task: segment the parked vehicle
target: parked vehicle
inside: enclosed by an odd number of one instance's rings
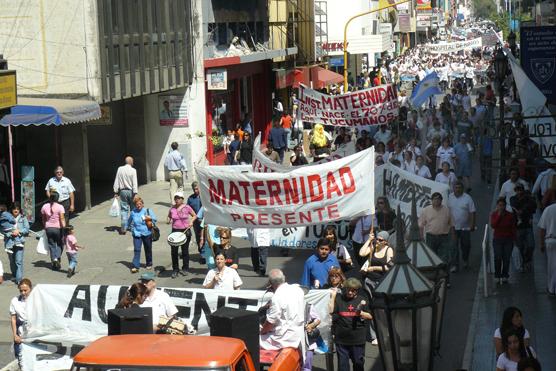
[[[115,335],[102,337],[90,344],[75,356],[71,371],[106,371],[118,369],[124,369],[130,371],[150,369],[163,370],[201,371],[256,371],[253,361],[244,341],[234,338],[205,336],[161,335]],[[301,355],[297,349],[286,348],[269,356],[268,352],[264,355],[270,359],[271,364],[267,371],[299,371],[301,366]],[[261,358],[261,365],[267,363]]]

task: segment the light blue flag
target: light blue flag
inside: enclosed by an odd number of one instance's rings
[[[439,78],[436,72],[432,72],[425,77],[422,81],[420,81],[414,89],[410,98],[411,105],[414,107],[419,107],[428,100],[427,99],[433,95],[442,93],[438,86],[439,82]]]

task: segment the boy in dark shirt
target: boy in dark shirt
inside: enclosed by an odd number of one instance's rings
[[[362,286],[361,282],[355,278],[350,278],[345,281],[342,294],[335,297],[334,308],[332,314],[332,320],[335,344],[336,344],[339,371],[350,371],[350,358],[353,365],[353,371],[364,371],[364,354],[366,338],[366,328],[365,320],[371,320],[372,316],[369,312],[369,308],[364,296],[359,293]]]

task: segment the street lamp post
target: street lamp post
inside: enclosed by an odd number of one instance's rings
[[[410,233],[409,231],[409,241],[407,249],[407,254],[411,260],[412,264],[428,279],[433,283],[437,293],[438,299],[434,307],[433,320],[435,324],[433,346],[437,352],[440,348],[441,333],[448,280],[449,275],[447,265],[423,240],[421,237],[418,221],[416,207],[415,188],[413,194]]]
[[[412,265],[404,246],[404,231],[402,218],[398,216],[396,225],[397,241],[393,261],[394,265],[375,289],[371,306],[373,319],[380,344],[379,348],[384,369],[388,371],[432,371],[432,347],[434,328],[433,318],[434,308],[437,299],[434,284],[427,279],[419,270]],[[399,205],[397,215],[401,215]]]
[[[517,52],[516,35],[512,30],[508,36],[507,40],[513,57],[517,58]],[[515,82],[515,78],[512,85],[513,91],[513,96],[516,101],[517,101],[517,90]]]
[[[504,88],[503,83],[506,77],[508,64],[506,55],[505,55],[501,46],[497,51],[494,63],[496,78],[498,83],[499,91],[499,101],[500,123],[499,134],[500,132],[500,177],[501,183],[504,179],[505,175],[506,149],[505,140],[506,138],[504,116],[505,116],[504,97]]]
[[[348,65],[347,58],[348,60],[347,41],[347,30],[349,25],[354,19],[390,8],[395,7],[398,5],[409,2],[411,0],[403,0],[398,2],[374,9],[366,12],[360,13],[348,19],[349,20],[345,23],[344,30],[344,38],[343,42],[344,60],[344,93],[347,93],[348,87],[348,73],[347,69]]]

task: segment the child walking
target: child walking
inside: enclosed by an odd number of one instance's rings
[[[85,247],[77,244],[77,240],[74,233],[75,233],[74,228],[71,224],[66,227],[65,236],[66,234],[65,241],[66,252],[68,259],[68,263],[69,261],[67,276],[68,278],[72,277],[75,273],[76,265],[77,267],[78,250]]]

